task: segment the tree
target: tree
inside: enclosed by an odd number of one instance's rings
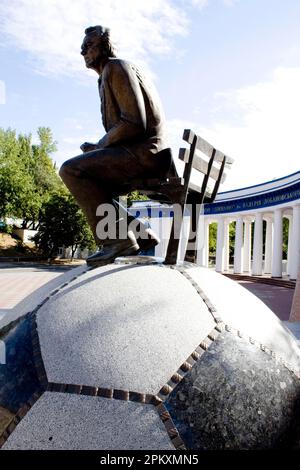
[[[211,257],[215,257],[216,255],[216,248],[217,230],[217,223],[213,222],[214,223],[209,224],[209,254]]]
[[[283,259],[287,259],[288,249],[288,245],[289,227],[290,222],[285,216],[283,219]]]
[[[145,201],[150,199],[147,196],[140,193],[136,190],[137,191],[133,191],[126,196],[127,202],[128,207],[130,207],[134,201]]]
[[[83,215],[72,197],[67,191],[57,174],[55,165],[51,158],[51,153],[57,149],[50,128],[40,127],[37,132],[40,143],[32,144],[32,134],[25,135],[21,134],[17,136],[15,131],[10,129],[4,130],[0,128],[0,218],[11,216],[23,219],[23,228],[40,228],[36,238],[36,242],[40,248],[51,257],[56,253],[60,246],[72,246],[72,258],[78,247],[85,248],[91,248],[95,246],[91,232]]]
[[[209,225],[209,254],[212,258],[216,256],[217,232],[217,224],[218,223],[214,222]],[[234,254],[235,234],[235,227],[236,223],[232,221],[229,225],[229,260],[231,264],[233,261]]]
[[[45,201],[48,201],[52,194],[59,192],[63,187],[61,180],[57,174],[55,165],[50,156],[56,149],[56,143],[53,139],[51,129],[44,127],[39,127],[37,132],[39,139],[39,144],[31,145],[31,152],[22,151],[22,158],[26,158],[25,162],[25,167],[29,170],[32,177],[33,185],[33,192],[31,193],[26,206],[21,205],[21,210],[22,214],[20,216],[23,220],[24,228],[31,225],[31,228],[37,228],[41,209]],[[28,158],[24,157],[28,154]]]
[[[51,258],[57,255],[59,247],[66,246],[70,246],[72,250],[72,259],[78,246],[82,249],[86,248],[91,249],[95,249],[95,243],[90,229],[83,214],[73,198],[67,191],[58,193],[52,195],[49,200],[44,203],[41,213],[39,229],[37,235],[33,238],[40,249]]]
[[[43,127],[39,127],[37,132],[40,142],[38,145],[32,145],[33,159],[33,163],[32,167],[35,184],[40,194],[45,194],[55,192],[62,187],[61,181],[57,174],[55,165],[50,156],[54,152],[57,150],[56,143],[53,139],[52,133],[50,128]]]
[[[38,130],[39,144],[33,145],[31,134],[26,135],[20,134],[17,136],[15,131],[8,129],[6,131],[0,128],[0,217],[3,218],[9,216],[21,218],[23,221],[23,227],[28,228],[31,224],[34,229],[38,222],[40,212],[43,202],[48,200],[51,193],[59,191],[62,187],[62,183],[56,172],[56,168],[51,159],[50,154],[56,150],[56,144],[53,139],[51,131],[49,128],[40,127]]]
[[[3,218],[10,215],[13,215],[18,204],[18,199],[21,193],[27,190],[27,185],[29,180],[26,175],[23,179],[22,173],[18,164],[19,145],[15,131],[9,129],[6,131],[0,128],[0,217]]]
[[[234,262],[234,257],[235,239],[236,225],[236,221],[234,221],[229,224],[229,262],[230,264]]]

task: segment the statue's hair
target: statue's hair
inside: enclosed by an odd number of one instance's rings
[[[116,57],[115,49],[111,42],[110,35],[110,29],[99,25],[95,26],[92,26],[85,29],[85,35],[93,33],[97,35],[101,40],[101,48],[104,55],[108,57]]]

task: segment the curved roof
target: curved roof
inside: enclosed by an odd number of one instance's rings
[[[260,184],[224,192],[218,194],[214,203],[205,205],[205,215],[217,214],[256,210],[300,200],[300,171],[299,171],[292,174]]]
[[[234,199],[247,196],[259,194],[290,186],[295,183],[300,181],[300,171],[291,174],[280,178],[271,180],[266,182],[250,186],[236,189],[222,192],[219,192],[216,198],[216,201],[223,200]]]

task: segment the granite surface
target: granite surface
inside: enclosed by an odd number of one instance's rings
[[[296,339],[285,325],[280,320],[263,302],[250,292],[240,286],[237,282],[226,277],[210,269],[199,267],[192,267],[186,271],[203,290],[217,309],[219,317],[227,324],[243,332],[269,348],[274,351],[299,371],[300,371],[300,350]]]
[[[165,428],[153,406],[102,398],[68,394],[46,392],[34,405],[20,423],[4,445],[3,449],[11,449],[74,450],[109,450],[113,449],[126,450],[175,450]]]
[[[0,406],[8,410],[13,413],[16,413],[20,407],[28,401],[34,393],[40,390],[40,386],[33,361],[33,354],[31,340],[31,323],[30,316],[28,315],[15,322],[1,329],[0,332],[0,339],[5,343],[6,351],[6,364],[0,364]]]
[[[300,448],[300,381],[295,375],[271,357],[246,340],[228,332],[223,332],[169,396],[166,402],[166,406],[188,449],[210,450],[277,449]]]
[[[95,269],[83,275],[46,303],[37,314],[37,321],[43,359],[49,382],[86,385],[120,389],[156,394],[160,389],[214,327],[215,323],[206,306],[189,281],[177,271],[157,266],[124,265],[110,265]]]

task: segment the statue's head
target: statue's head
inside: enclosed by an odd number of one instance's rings
[[[98,69],[100,64],[109,57],[115,57],[115,52],[110,39],[110,29],[98,25],[90,27],[85,30],[85,36],[81,48],[81,54],[83,55],[87,67],[96,70]]]

